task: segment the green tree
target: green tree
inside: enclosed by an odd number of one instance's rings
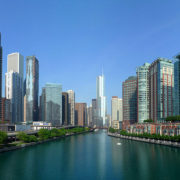
[[[0,131],[0,144],[2,144],[6,143],[6,142],[8,138],[7,133],[2,131]]]

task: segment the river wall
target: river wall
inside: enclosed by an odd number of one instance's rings
[[[51,141],[56,140],[70,136],[72,136],[86,133],[95,131],[93,130],[88,130],[90,131],[86,131],[78,133],[74,133],[68,134],[64,136],[51,138],[46,140],[35,142],[28,143],[19,145],[20,146],[5,147],[4,146],[1,150],[0,148],[0,153],[4,152],[11,151],[23,148],[30,146],[32,146],[40,144]]]
[[[108,135],[114,137],[126,139],[137,141],[148,143],[163,145],[175,147],[179,147],[180,149],[180,144],[179,142],[175,142],[162,140],[149,139],[137,137],[127,136],[122,135],[114,133],[112,133],[108,132]]]

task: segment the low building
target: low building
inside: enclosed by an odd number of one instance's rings
[[[119,129],[119,121],[117,120],[113,120],[112,123],[113,123],[112,126],[114,129]]]

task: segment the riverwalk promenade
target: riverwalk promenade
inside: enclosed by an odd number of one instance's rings
[[[108,132],[108,135],[113,137],[127,139],[137,141],[148,143],[163,145],[168,146],[176,147],[180,148],[180,143],[178,142],[167,141],[163,140],[159,140],[144,138],[136,137],[121,135],[117,133],[112,133]]]

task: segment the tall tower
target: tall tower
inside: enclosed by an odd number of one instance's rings
[[[26,106],[25,104],[26,110],[26,121],[38,121],[38,106],[39,82],[39,63],[38,59],[34,56],[28,56],[26,59],[26,101],[25,99]]]
[[[70,122],[68,122],[72,125],[75,125],[75,92],[73,90],[69,90],[67,91],[68,95],[68,105],[69,119]]]
[[[12,117],[11,122],[14,123],[22,122],[23,120],[23,113],[24,105],[23,107],[24,102],[23,93],[23,73],[24,61],[24,57],[19,53],[13,53],[8,55],[7,72],[5,75],[6,77],[6,88],[5,92],[6,98],[11,100],[11,105]]]
[[[173,116],[173,103],[174,77],[174,64],[170,60],[163,58],[159,58],[153,62],[150,66],[149,70],[149,74],[150,94],[150,118],[155,122],[160,122],[164,121],[166,117],[171,116]]]
[[[98,119],[99,123],[98,123],[100,126],[104,126],[106,122],[106,103],[105,88],[105,84],[104,75],[103,74],[99,76],[98,76],[96,80],[96,86],[97,90],[96,88],[97,104],[97,111]]]
[[[2,113],[1,115],[2,111],[1,113],[2,105],[2,52],[1,39],[1,32],[0,35],[0,121],[2,118]]]
[[[148,74],[149,72],[149,68],[150,64],[148,63],[146,63],[142,66],[138,67],[136,71],[137,77],[137,120],[139,123],[143,123],[145,119],[146,120],[149,119],[149,78]]]

